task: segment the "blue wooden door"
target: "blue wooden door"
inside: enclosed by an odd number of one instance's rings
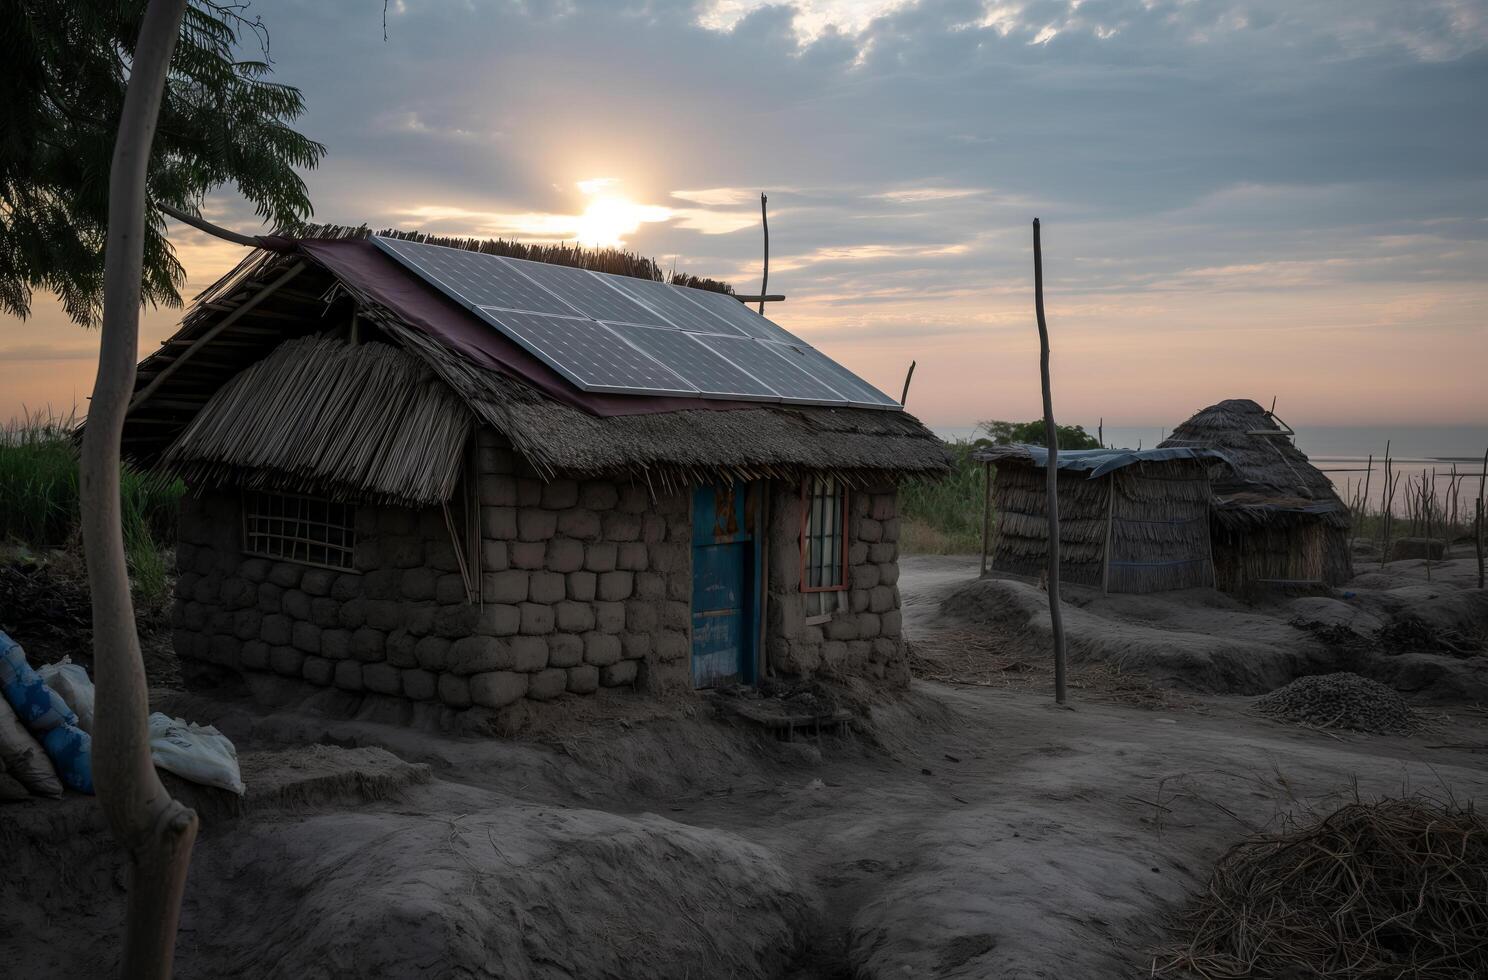
[[[757,506],[761,490],[759,484],[736,483],[696,488],[693,497],[693,533],[692,662],[695,687],[703,688],[753,682],[759,623],[758,586],[760,537],[755,532]]]

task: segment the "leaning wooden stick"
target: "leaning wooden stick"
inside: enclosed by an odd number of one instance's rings
[[[906,375],[900,400],[901,406],[905,405],[907,401],[907,396],[915,368],[916,362],[912,360]]]
[[[1057,462],[1058,458],[1057,431],[1053,415],[1050,376],[1050,347],[1043,302],[1043,279],[1041,253],[1040,221],[1033,219],[1033,238],[1036,314],[1040,340],[1040,367],[1047,453],[1046,484],[1048,527],[1048,591],[1054,652],[1055,680],[1055,702],[1062,705],[1066,698],[1065,657],[1065,640],[1060,604],[1060,538],[1057,491]]]
[[[763,265],[762,282],[758,310],[759,314],[763,315],[765,301],[768,293],[769,247],[768,221],[766,212],[767,198],[766,193],[761,192],[761,211],[763,238]]]

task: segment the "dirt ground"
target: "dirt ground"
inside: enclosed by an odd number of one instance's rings
[[[966,615],[976,570],[969,559],[918,558],[905,561],[900,584],[919,677],[906,697],[880,701],[857,731],[786,743],[714,717],[713,712],[616,697],[582,722],[515,739],[473,739],[360,720],[166,694],[164,708],[218,725],[238,742],[250,793],[240,808],[203,799],[204,831],[193,861],[177,965],[180,977],[585,977],[988,978],[1145,976],[1168,937],[1164,918],[1203,882],[1214,860],[1232,841],[1296,814],[1363,797],[1442,789],[1463,800],[1488,798],[1488,715],[1473,705],[1431,703],[1427,731],[1407,738],[1333,733],[1288,726],[1246,712],[1252,698],[1187,692],[1097,657],[1075,666],[1069,708],[1052,706],[1045,657],[1024,624]],[[0,954],[17,976],[103,975],[116,960],[123,880],[91,800],[13,805],[0,812],[0,846],[12,872],[0,879]]]

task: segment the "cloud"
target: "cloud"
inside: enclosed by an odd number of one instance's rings
[[[1471,368],[1487,358],[1480,311],[1488,302],[1488,130],[1478,124],[1488,86],[1488,5],[1479,0],[1082,0],[567,0],[559,2],[407,4],[391,10],[385,42],[380,17],[350,0],[330,0],[264,12],[274,37],[275,80],[302,87],[309,108],[301,128],[330,148],[323,167],[307,176],[318,219],[547,241],[574,239],[592,202],[607,195],[628,198],[639,212],[605,218],[627,245],[686,271],[759,283],[758,192],[770,194],[771,285],[791,298],[771,313],[893,388],[916,355],[918,405],[948,421],[1037,411],[1037,385],[1028,383],[1029,221],[1042,218],[1048,295],[1063,371],[1107,417],[1124,402],[1171,420],[1203,404],[1201,386],[1268,385],[1256,340],[1287,342],[1292,404],[1321,413],[1488,415],[1488,394]],[[232,267],[242,250],[173,229],[195,286]],[[260,224],[231,194],[213,195],[214,219],[248,232]],[[0,340],[18,347],[52,342],[39,326],[1,324]],[[1355,324],[1369,343],[1338,344]],[[156,340],[174,315],[160,314],[150,328]],[[1236,378],[1215,380],[1215,365],[1235,366]]]

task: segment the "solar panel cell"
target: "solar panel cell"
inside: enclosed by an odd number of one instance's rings
[[[670,329],[612,326],[615,331],[670,368],[705,394],[733,397],[761,398],[773,400],[779,397],[777,392],[704,345],[703,341],[711,338]],[[740,338],[740,342],[750,344],[754,342]]]
[[[762,339],[794,344],[804,344],[801,340],[768,319],[750,310],[738,300],[725,294],[701,289],[684,288],[679,290],[687,299],[711,313],[724,319],[746,335]]]
[[[588,319],[557,317],[481,308],[477,312],[575,383],[590,390],[621,391],[645,391],[655,393],[696,395],[697,389],[661,363],[627,343],[606,326]]]
[[[718,334],[741,337],[747,334],[724,318],[689,301],[683,294],[684,287],[673,286],[659,282],[616,276],[605,279],[660,313],[677,328],[688,332]]]
[[[698,341],[726,358],[777,392],[784,400],[818,403],[841,403],[846,400],[842,395],[796,365],[788,362],[772,352],[761,342],[747,338],[738,338],[710,335],[697,335]]]
[[[763,341],[759,346],[767,349],[833,388],[852,404],[869,407],[899,407],[898,403],[814,348],[802,344],[792,345]]]
[[[461,249],[430,245],[398,239],[374,237],[376,245],[416,271],[428,281],[466,306],[487,306],[556,315],[574,315],[577,311],[559,298],[507,266],[500,257]]]
[[[660,326],[670,326],[667,320],[610,285],[598,274],[581,269],[524,260],[506,259],[510,266],[562,298],[585,315],[597,320]]]

